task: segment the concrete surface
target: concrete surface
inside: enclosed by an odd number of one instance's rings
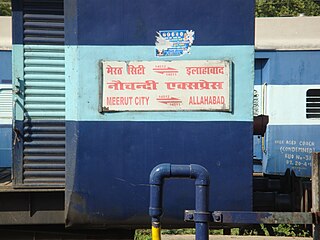
[[[312,240],[312,238],[298,237],[277,237],[257,236],[232,236],[214,235],[210,235],[210,240]],[[195,239],[195,236],[193,235],[162,235],[162,240],[191,240]]]

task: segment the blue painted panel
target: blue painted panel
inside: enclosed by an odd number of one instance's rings
[[[262,151],[262,136],[260,135],[257,135],[253,136],[253,138],[254,147],[253,148],[254,152],[253,154],[254,158],[258,159],[262,159],[263,156]]]
[[[253,160],[254,158],[253,167],[253,172],[262,172],[262,161],[263,157],[262,146],[262,136],[260,135],[254,135],[253,138]]]
[[[247,106],[252,106],[253,90],[253,64],[254,50],[253,46],[193,46],[191,54],[179,58],[179,60],[208,60],[212,59],[229,60],[233,62],[232,85],[232,113],[220,112],[208,112],[204,111],[200,112],[127,112],[111,113],[102,114],[98,112],[99,98],[99,88],[98,84],[100,75],[99,62],[101,59],[108,60],[118,60],[122,61],[143,60],[147,61],[158,60],[154,54],[154,47],[150,46],[125,46],[121,47],[113,46],[67,46],[66,49],[66,86],[66,120],[73,120],[132,121],[203,121],[221,121],[225,120],[232,121],[252,121],[252,108]],[[173,58],[166,58],[165,60],[173,60]]]
[[[24,59],[24,50],[23,45],[13,45],[12,50],[12,65],[13,69],[12,76],[13,84],[17,86],[20,86],[21,81],[18,80],[20,79],[24,79],[24,63],[25,62],[20,59]],[[15,109],[13,110],[15,114],[13,116],[15,120],[19,120],[23,121],[24,117],[24,97],[19,95],[16,95],[17,99],[17,104],[15,104]]]
[[[255,61],[255,72],[254,81],[254,85],[261,85],[265,83],[265,82],[268,78],[269,74],[269,70],[270,66],[269,67],[268,59],[261,59],[256,56]]]
[[[296,175],[300,176],[309,177],[311,176],[311,152],[320,151],[320,140],[319,135],[320,129],[320,125],[293,125],[289,126],[283,125],[270,125],[267,129],[267,136],[266,134],[267,142],[266,144],[267,152],[264,158],[264,172],[270,174],[283,175],[288,167],[289,168],[295,171]]]
[[[210,173],[211,180],[210,195],[210,209],[251,211],[252,183],[252,122],[81,122],[67,121],[67,175],[66,193],[67,221],[69,225],[86,224],[126,225],[145,226],[149,225],[150,220],[148,215],[149,197],[149,174],[153,167],[160,163],[186,164],[195,163],[200,164],[207,168]],[[190,180],[172,180],[166,182],[164,197],[164,225],[172,224],[176,226],[184,226],[183,213],[185,209],[194,209],[194,183]]]
[[[65,13],[66,45],[155,45],[155,40],[156,32],[160,30],[177,30],[181,29],[194,30],[196,34],[195,45],[253,45],[254,41],[254,0],[249,0],[245,1],[239,0],[204,0],[200,1],[194,0],[165,0],[159,1],[153,0],[149,1],[143,0],[97,0],[93,1],[82,0],[72,1],[65,1]]]
[[[0,51],[0,84],[10,84],[12,81],[12,52],[10,51]]]
[[[262,61],[258,59],[256,59],[255,62],[255,76],[254,74],[255,78],[253,79],[255,79],[254,82],[255,85],[261,85],[262,79]]]
[[[289,85],[312,84],[319,84],[320,74],[319,61],[320,63],[320,51],[271,51],[267,52],[260,51],[256,52],[256,58],[270,59],[268,60],[270,70],[269,77],[265,80],[268,84],[277,85]]]
[[[24,32],[23,23],[23,0],[14,0],[16,1],[12,1],[12,25],[14,26],[12,29],[12,36],[13,34],[12,41],[13,45],[16,44],[22,44],[23,42],[23,34],[24,36],[23,30]]]
[[[11,167],[12,163],[12,126],[10,125],[0,125],[0,168],[3,167]]]

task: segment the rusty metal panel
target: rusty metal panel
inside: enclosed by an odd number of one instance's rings
[[[279,223],[288,224],[312,224],[314,221],[314,215],[310,212],[256,212],[234,211],[213,211],[208,221],[217,224],[281,224]],[[193,210],[185,210],[185,221],[193,222],[197,220],[203,213],[198,213]]]
[[[222,212],[213,212],[212,214],[213,218],[213,222],[219,223],[232,224],[261,224],[259,223],[268,224],[281,224],[279,223],[288,224],[313,224],[313,217],[312,213],[308,212],[230,212],[224,211]]]

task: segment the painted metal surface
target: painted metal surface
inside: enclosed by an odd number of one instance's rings
[[[65,54],[66,54],[66,89],[66,120],[89,121],[187,121],[202,121],[208,119],[215,121],[252,121],[252,109],[247,107],[252,105],[253,73],[252,68],[253,64],[254,50],[253,46],[240,46],[193,46],[192,55],[186,55],[178,58],[184,61],[192,60],[211,59],[209,60],[219,59],[224,60],[228,59],[232,61],[233,65],[233,70],[232,114],[225,112],[199,111],[169,112],[137,112],[121,112],[109,114],[102,114],[97,111],[99,104],[99,83],[100,79],[99,62],[103,59],[107,59],[115,61],[160,61],[154,55],[154,46],[148,46],[66,46]],[[167,58],[163,61],[178,60],[175,58],[173,59]],[[248,62],[247,59],[253,59]]]
[[[0,168],[10,168],[12,165],[12,141],[11,143],[12,135],[12,125],[10,124],[0,124]]]
[[[0,124],[11,124],[12,120],[12,106],[13,108],[12,99],[12,86],[9,84],[0,84]]]
[[[10,84],[0,84],[0,167],[11,167],[12,161],[11,151],[12,149],[12,144],[11,142],[12,136],[12,87]]]
[[[12,76],[11,78],[12,72],[12,55],[11,51],[4,51],[0,50],[0,84],[10,84],[12,81]]]
[[[23,44],[27,45],[30,44],[39,44],[46,45],[50,44],[57,45],[64,45],[64,4],[63,0],[55,0],[39,1],[32,0],[28,1],[23,1],[23,25],[24,29],[23,34],[24,37]]]
[[[29,15],[25,5],[24,24],[24,44],[38,44],[40,43],[45,44],[64,45],[64,24],[63,7],[59,9],[62,12],[58,15],[48,14],[49,15],[44,14],[40,10],[38,14],[33,13]],[[64,1],[60,1],[62,5]],[[52,5],[55,7],[57,5]]]
[[[267,85],[267,99],[266,103],[267,109],[265,114],[269,115],[269,124],[272,125],[319,125],[320,123],[319,118],[309,118],[309,114],[307,112],[307,105],[309,98],[307,95],[308,90],[313,89],[320,89],[320,84],[316,85],[310,85],[302,84],[300,85],[291,85],[287,86],[283,85]]]
[[[318,27],[320,23],[320,16],[315,16],[311,17],[305,16],[301,17],[300,16],[296,17],[271,17],[273,18],[262,17],[256,18],[255,23],[255,48],[258,50],[318,50],[320,49],[320,33]]]
[[[3,51],[10,51],[12,48],[12,20],[11,16],[0,16],[0,37],[1,35],[0,42],[0,53]]]
[[[25,184],[44,185],[49,184],[63,187],[65,179],[65,123],[62,121],[37,121],[33,120],[24,122],[24,144],[23,169],[23,183]]]
[[[286,170],[288,168],[294,170],[297,175],[306,177],[311,176],[311,156],[312,152],[319,151],[320,142],[318,137],[319,125],[293,125],[287,126],[281,125],[279,126],[273,125],[268,127],[267,133],[266,152],[264,157],[268,160],[263,163],[263,170],[267,173],[278,174],[282,175]]]
[[[231,63],[228,61],[206,60],[200,60],[196,61],[134,61],[130,62],[120,61],[101,61],[102,81],[102,94],[101,99],[102,111],[110,112],[115,111],[185,111],[189,110],[222,111],[231,111],[231,97],[232,75]]]
[[[16,27],[13,34],[14,43],[19,42],[23,45],[13,45],[14,63],[14,84],[16,88],[15,100],[14,145],[14,182],[16,187],[31,186],[37,186],[64,187],[65,175],[65,125],[64,121],[65,115],[65,79],[64,34],[64,8],[62,0],[38,1],[21,1],[13,2],[13,21]]]
[[[320,141],[319,143],[318,135],[320,124],[320,119],[314,115],[310,115],[310,111],[318,111],[311,108],[309,102],[317,104],[315,95],[312,100],[308,94],[311,90],[315,94],[320,88],[318,80],[320,76],[320,70],[316,65],[320,59],[319,51],[271,51],[265,52],[261,51],[256,53],[256,73],[255,88],[258,98],[256,109],[258,114],[264,114],[269,116],[269,123],[268,123],[265,137],[261,137],[261,142],[255,141],[255,153],[261,152],[260,160],[262,160],[262,171],[269,174],[284,175],[287,169],[293,170],[297,176],[306,177],[311,177],[311,154],[315,151],[319,151]]]
[[[24,45],[24,93],[25,97],[24,99],[25,119],[40,119],[44,120],[57,119],[64,119],[65,115],[65,71],[64,46],[54,46],[29,45]]]
[[[262,71],[265,76],[264,82],[265,82],[269,85],[287,85],[285,86],[294,85],[319,85],[320,72],[318,70],[318,64],[317,64],[320,60],[320,51],[318,50],[312,51],[256,51],[255,58],[264,61],[261,66],[263,67]]]
[[[208,169],[212,183],[210,190],[211,199],[210,206],[220,209],[251,210],[251,189],[247,184],[251,186],[252,176],[251,170],[252,166],[251,160],[248,156],[252,156],[252,123],[232,121],[226,122],[204,122],[158,121],[154,122],[122,121],[67,121],[67,169],[66,202],[67,222],[72,226],[93,224],[99,227],[106,223],[111,226],[121,225],[149,226],[149,220],[146,209],[149,199],[149,174],[155,164],[170,162],[174,164],[191,164],[195,162],[204,166]],[[166,184],[164,196],[164,207],[166,211],[163,217],[163,226],[183,226],[183,211],[194,207],[194,197],[189,195],[193,190],[193,182],[175,180]],[[231,142],[233,151],[229,151]]]
[[[124,0],[120,1],[114,0],[96,0],[94,4],[85,0],[80,0],[76,1],[66,1],[65,10],[69,12],[66,15],[66,32],[70,35],[66,39],[66,45],[154,45],[156,33],[160,30],[175,29],[189,29],[196,32],[197,38],[194,44],[199,45],[254,45],[254,34],[252,30],[254,25],[254,1],[246,1],[232,0],[228,1],[218,0],[214,1],[206,0],[200,2],[195,0],[179,0],[175,1],[165,0],[160,2],[156,1],[146,1],[142,0],[132,1]]]
[[[181,1],[132,1],[98,0],[90,1],[65,1],[66,85],[66,208],[66,222],[68,227],[145,226],[149,225],[148,217],[144,207],[148,205],[148,174],[155,165],[165,162],[176,164],[201,164],[207,168],[211,177],[217,184],[210,189],[210,195],[217,196],[209,202],[221,209],[243,209],[250,210],[252,206],[251,176],[252,168],[252,111],[251,107],[253,92],[253,59],[254,55],[253,36],[253,9],[254,1],[206,1],[197,2],[193,0]],[[100,61],[192,61],[219,60],[232,62],[232,112],[196,111],[169,112],[165,111],[143,112],[98,112],[100,71],[99,65]],[[190,54],[172,57],[155,56],[157,30],[190,29],[196,33]],[[178,179],[174,186],[169,183],[164,204],[168,211],[164,217],[164,226],[186,226],[183,221],[183,210],[193,205],[193,198],[188,196],[193,187],[189,182],[183,183]],[[236,147],[234,152],[229,150]]]
[[[12,54],[11,50],[12,46],[12,26],[11,17],[6,17],[0,16],[0,81],[0,168],[10,168],[12,164],[12,145],[11,141],[12,137],[12,109],[13,105],[12,96]],[[6,170],[3,172],[7,172]]]
[[[65,69],[68,80],[65,93],[67,174],[66,189],[66,226],[84,225],[92,227],[121,226],[140,226],[149,224],[146,210],[148,194],[148,175],[153,166],[164,161],[180,164],[200,163],[208,168],[217,184],[209,193],[218,196],[209,203],[222,209],[251,210],[252,111],[248,107],[252,100],[253,72],[253,1],[203,1],[199,3],[194,0],[157,2],[147,1],[80,1],[65,1],[66,36]],[[151,61],[158,60],[155,55],[155,32],[162,29],[194,29],[198,35],[190,54],[183,55],[177,60],[228,60],[234,63],[233,73],[232,112],[184,112],[120,113],[102,114],[98,112],[99,94],[99,62],[103,59],[110,61]],[[63,160],[63,119],[61,106],[63,87],[56,77],[62,73],[62,63],[56,53],[52,54],[51,50],[60,48],[50,44],[61,44],[61,19],[49,15],[62,15],[51,4],[57,1],[25,1],[14,1],[14,57],[27,58],[25,62],[15,60],[15,83],[23,93],[17,95],[19,106],[26,106],[27,111],[23,108],[17,109],[15,126],[22,140],[15,145],[16,164],[22,167],[17,186],[45,186],[45,179],[60,174],[61,166],[57,160]],[[174,186],[168,184],[168,196],[175,197],[163,199],[168,211],[163,223],[178,226],[185,225],[182,221],[183,210],[193,203],[193,198],[187,197],[192,187],[189,183],[182,183],[178,181]],[[47,175],[46,167],[57,170]],[[50,95],[49,102],[45,102],[43,95]],[[47,81],[52,75],[55,82]],[[186,204],[177,207],[177,202]],[[229,151],[231,145],[236,151]],[[47,159],[51,164],[45,166]],[[173,60],[169,58],[160,58],[164,60]],[[44,111],[44,107],[53,109]],[[41,23],[46,18],[48,23]]]

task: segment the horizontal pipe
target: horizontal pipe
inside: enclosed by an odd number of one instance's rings
[[[187,178],[196,179],[196,185],[209,185],[210,183],[209,174],[205,168],[197,164],[185,165],[174,165],[167,163],[163,163],[165,164],[160,164],[158,165],[151,171],[149,183],[153,185],[159,185],[163,184],[163,180],[166,178]]]

